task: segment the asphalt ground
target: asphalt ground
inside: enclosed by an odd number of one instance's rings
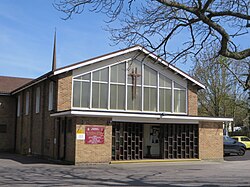
[[[55,164],[50,162],[32,157],[28,157],[12,154],[0,154],[0,186],[157,186],[175,187],[182,186],[200,186],[202,187],[211,186],[215,187],[220,186],[250,186],[250,151],[248,151],[243,157],[233,156],[225,157],[225,161],[215,162],[208,161],[182,162],[171,163],[167,162],[162,163],[118,164],[104,164],[80,165],[76,166]]]

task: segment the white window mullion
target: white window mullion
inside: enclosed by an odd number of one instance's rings
[[[79,101],[80,101],[79,106],[82,107],[82,93],[83,95],[82,90],[82,82],[80,82],[80,94],[79,98],[80,96]]]
[[[90,76],[90,110],[92,107],[92,86],[93,88],[92,84],[92,80],[93,74],[91,71]]]
[[[157,102],[156,100],[157,104],[156,108],[157,106],[157,112],[159,112],[159,102],[160,104],[159,97],[159,72],[157,72]]]
[[[185,100],[186,108],[185,106],[186,110],[185,112],[187,115],[188,111],[188,107],[187,104],[188,106],[187,102],[188,98],[187,100],[188,96],[188,91],[186,90],[188,90],[186,86],[185,93],[186,91],[186,96]]]
[[[110,89],[111,75],[111,69],[110,71],[111,67],[109,65],[108,70],[108,111],[110,108]]]
[[[98,86],[98,103],[97,108],[102,108],[100,107],[101,105],[101,97],[100,99],[101,93],[101,83],[99,83]]]
[[[142,95],[141,100],[141,106],[142,108],[141,109],[143,112],[144,108],[144,68],[145,66],[143,61],[141,64],[141,73],[142,71],[141,76],[141,97]]]
[[[126,69],[125,78],[125,110],[126,112],[128,107],[127,106],[128,102],[127,101],[128,95],[127,91],[128,93],[128,60],[125,64],[125,71]]]
[[[119,88],[118,87],[120,86],[116,85],[116,104],[115,102],[116,106],[116,109],[120,108],[119,107],[119,91],[118,93]]]
[[[172,113],[174,113],[174,105],[175,107],[174,98],[174,81],[172,81]]]

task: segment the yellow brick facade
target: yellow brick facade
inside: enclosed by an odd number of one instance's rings
[[[188,97],[187,95],[188,99],[188,115],[195,116],[199,115],[198,114],[198,103],[197,92],[197,88],[193,87],[195,86],[188,85]]]
[[[222,122],[200,122],[199,127],[199,158],[203,160],[222,160],[223,158],[223,126]]]
[[[67,110],[71,109],[71,103],[72,85],[72,72],[68,72],[70,73],[66,73],[58,77],[57,88],[57,111],[60,111]]]
[[[88,126],[101,126],[105,128],[104,135],[104,144],[85,144],[85,140],[76,140],[76,153],[75,162],[76,164],[85,163],[108,163],[111,161],[111,157],[112,137],[112,125],[109,125],[110,119],[102,118],[77,118],[76,123],[76,133],[80,131],[78,130],[85,132],[85,127]]]

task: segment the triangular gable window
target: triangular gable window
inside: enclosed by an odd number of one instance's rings
[[[176,83],[175,80],[170,79],[161,71],[154,69],[152,64],[149,66],[137,60],[132,60],[134,61],[124,62],[107,66],[100,69],[91,71],[87,73],[73,77],[73,107],[79,109],[84,108],[97,110],[98,109],[127,111],[163,112],[172,113],[186,113],[186,88],[180,84]]]

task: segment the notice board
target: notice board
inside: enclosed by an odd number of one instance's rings
[[[99,126],[86,126],[85,129],[85,144],[104,144],[104,135],[105,127]]]

